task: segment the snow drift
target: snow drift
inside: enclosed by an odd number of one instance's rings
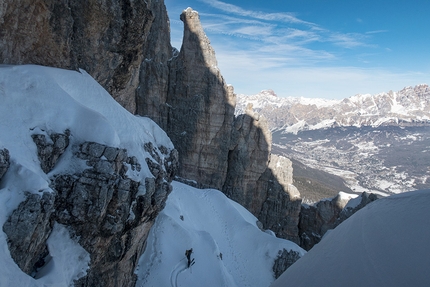
[[[430,276],[428,270],[430,263],[430,250],[429,246],[430,238],[430,190],[423,190],[395,195],[377,200],[363,208],[324,237],[322,241],[294,264],[275,281],[272,287],[289,286],[382,286],[430,286]]]

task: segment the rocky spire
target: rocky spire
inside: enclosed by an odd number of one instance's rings
[[[227,86],[218,68],[215,53],[201,26],[198,13],[190,8],[184,10],[180,17],[184,24],[184,30],[183,43],[179,55],[170,62],[170,72],[169,91],[166,104],[169,108],[166,131],[180,154],[180,175],[189,179],[195,180],[205,186],[221,189],[226,177],[231,128],[234,118],[235,97],[232,87]]]

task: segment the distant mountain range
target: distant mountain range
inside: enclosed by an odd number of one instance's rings
[[[313,130],[324,128],[353,126],[357,127],[366,126],[397,125],[404,126],[430,124],[430,89],[428,85],[423,84],[412,87],[407,87],[397,92],[390,92],[373,95],[367,94],[355,96],[341,100],[334,100],[303,98],[279,98],[271,89],[252,96],[238,95],[236,113],[243,113],[247,105],[252,104],[253,109],[266,117],[272,130],[277,130],[281,129],[287,132],[297,134],[298,131]]]
[[[420,85],[413,87],[407,87],[397,92],[390,92],[373,95],[358,95],[342,100],[333,100],[298,98],[279,98],[271,89],[252,96],[238,95],[236,114],[241,114],[248,106],[267,118],[273,134],[273,153],[283,155],[292,159],[294,183],[306,200],[313,201],[334,195],[339,191],[397,193],[417,189],[430,188],[430,170],[427,165],[430,160],[430,89],[428,85]]]

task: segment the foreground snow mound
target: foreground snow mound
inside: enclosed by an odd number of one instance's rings
[[[421,190],[392,196],[377,200],[363,208],[324,237],[322,241],[287,270],[271,287],[290,286],[383,286],[430,286],[430,276],[428,270],[430,263],[430,190]]]
[[[168,199],[165,208],[158,216],[148,238],[146,250],[141,257],[137,273],[140,278],[135,286],[212,286],[216,287],[221,286],[269,286],[274,280],[272,268],[279,251],[284,249],[293,250],[302,255],[306,252],[292,242],[277,238],[260,230],[256,225],[257,219],[241,206],[230,200],[219,191],[210,189],[201,190],[173,181],[173,190]],[[191,258],[195,258],[195,264],[188,269],[185,250],[193,248]]]
[[[0,150],[7,149],[10,156],[10,165],[0,182],[0,227],[2,227],[12,212],[25,198],[27,193],[52,192],[50,185],[50,175],[64,173],[73,174],[88,168],[84,160],[77,159],[71,147],[86,142],[95,142],[106,145],[125,149],[141,163],[142,170],[126,174],[135,181],[144,182],[146,177],[153,177],[144,159],[152,157],[143,147],[143,143],[152,143],[155,148],[162,146],[168,149],[173,149],[173,145],[165,133],[152,120],[134,116],[123,108],[89,75],[84,71],[79,72],[31,65],[19,66],[0,66]],[[84,276],[90,260],[88,254],[70,237],[66,228],[56,225],[47,243],[53,260],[39,274],[40,278],[36,280],[22,272],[12,259],[6,241],[6,234],[0,228],[0,286],[69,286],[75,279]],[[53,133],[64,133],[67,129],[70,133],[70,144],[52,171],[47,175],[42,169],[37,154],[37,148],[31,136],[35,134],[49,135]]]

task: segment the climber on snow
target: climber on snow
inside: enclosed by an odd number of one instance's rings
[[[193,259],[191,259],[191,254],[193,253],[193,249],[192,248],[190,249],[185,251],[185,256],[187,257],[188,263],[187,263],[188,265],[187,266],[188,268],[193,265],[194,265],[195,261],[193,257]]]

